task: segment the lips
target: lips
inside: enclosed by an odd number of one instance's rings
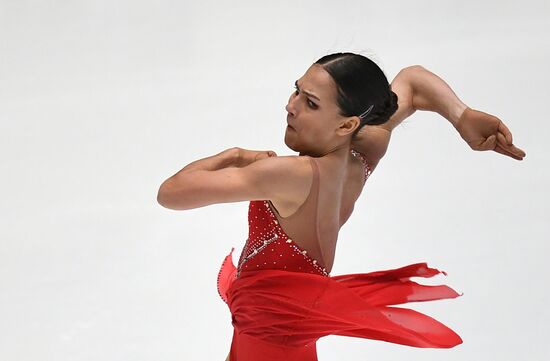
[[[295,129],[290,125],[289,120],[289,115],[287,115],[287,126],[292,129]]]

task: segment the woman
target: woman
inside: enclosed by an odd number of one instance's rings
[[[473,150],[493,150],[519,160],[526,154],[512,144],[512,134],[498,118],[469,108],[460,101],[444,81],[420,66],[404,68],[390,85],[381,69],[367,57],[349,53],[338,53],[325,56],[315,62],[295,84],[296,90],[289,98],[285,144],[299,156],[277,156],[271,151],[257,151],[233,148],[189,164],[162,184],[158,194],[158,202],[166,208],[182,210],[195,208],[217,203],[249,201],[249,235],[236,268],[230,254],[225,257],[218,279],[218,291],[231,310],[234,332],[228,361],[264,360],[317,360],[316,341],[321,337],[332,334],[381,340],[416,347],[449,348],[461,343],[461,338],[449,328],[424,314],[405,308],[389,307],[394,304],[458,297],[457,293],[448,286],[424,286],[411,281],[409,277],[429,277],[444,272],[419,263],[395,269],[352,275],[331,276],[339,228],[347,221],[368,177],[386,152],[392,129],[418,109],[435,111],[449,120]]]

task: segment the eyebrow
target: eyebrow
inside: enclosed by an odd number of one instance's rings
[[[303,92],[309,96],[314,98],[318,100],[319,101],[321,101],[317,96],[307,91],[303,90],[301,91]],[[299,89],[301,88],[298,85],[297,81],[295,81],[295,86]]]

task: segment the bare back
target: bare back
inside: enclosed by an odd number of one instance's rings
[[[365,167],[361,159],[350,154],[349,161],[343,162],[337,158],[325,156],[318,158],[307,156],[311,163],[313,177],[309,190],[293,203],[286,202],[270,201],[272,209],[285,233],[314,259],[319,260],[329,273],[333,266],[337,240],[339,231],[342,226],[349,218],[353,210],[355,202],[358,198],[363,188],[365,179]]]

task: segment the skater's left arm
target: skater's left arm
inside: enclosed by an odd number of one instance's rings
[[[518,160],[522,160],[526,153],[513,145],[511,132],[501,120],[489,114],[472,109],[462,102],[448,84],[437,75],[419,65],[415,65],[404,68],[399,72],[391,83],[391,87],[398,97],[398,110],[386,123],[374,126],[364,126],[358,133],[357,150],[363,149],[368,157],[370,152],[371,159],[366,159],[376,165],[386,151],[392,131],[405,119],[418,110],[432,111],[439,114],[450,122],[471,149],[480,151],[487,150],[492,150]]]

